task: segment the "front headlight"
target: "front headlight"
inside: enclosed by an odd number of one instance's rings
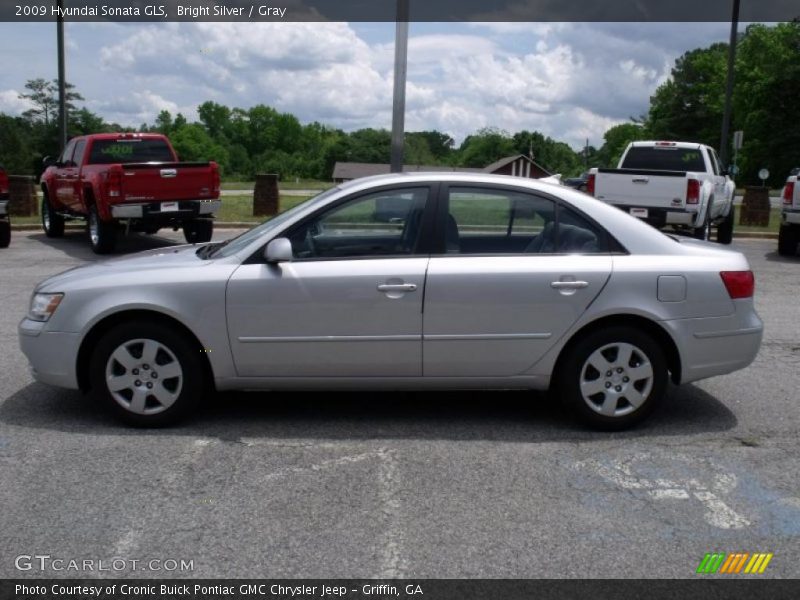
[[[37,293],[32,296],[30,306],[29,312],[27,316],[31,320],[43,322],[47,322],[59,305],[64,297],[63,293],[48,294],[46,293]]]

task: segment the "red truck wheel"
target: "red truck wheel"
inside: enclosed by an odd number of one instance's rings
[[[184,223],[183,228],[185,238],[188,243],[203,243],[208,242],[211,240],[213,233],[213,221],[209,219],[195,219]]]
[[[65,222],[63,217],[54,211],[50,203],[46,191],[42,199],[41,210],[41,216],[43,229],[47,237],[53,238],[62,237],[64,233],[64,226]]]
[[[11,233],[10,221],[6,220],[0,220],[0,248],[5,248],[10,245]]]
[[[96,206],[90,206],[87,222],[87,232],[92,250],[97,254],[105,254],[113,252],[116,244],[116,228],[114,222],[103,222],[100,218]]]

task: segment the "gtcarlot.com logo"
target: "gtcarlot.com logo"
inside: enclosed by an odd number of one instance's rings
[[[72,558],[56,557],[45,554],[35,554],[31,555],[18,555],[14,562],[15,568],[20,571],[88,572],[154,571],[154,572],[194,571],[194,560],[166,558],[140,559],[128,559],[117,557],[108,559],[86,558]]]
[[[706,553],[704,557],[701,561],[696,571],[699,574],[763,574],[773,557],[773,553],[732,553],[728,554],[724,553]]]

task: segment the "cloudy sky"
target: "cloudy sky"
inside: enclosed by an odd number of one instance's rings
[[[67,77],[86,98],[85,106],[109,120],[128,125],[150,124],[161,109],[195,118],[197,105],[207,100],[245,108],[261,103],[295,114],[303,123],[315,120],[347,130],[391,126],[394,23],[173,23],[159,24],[67,23]],[[728,39],[728,23],[548,23],[412,23],[410,27],[406,130],[435,129],[446,132],[458,140],[482,127],[493,126],[510,131],[537,130],[579,148],[586,138],[598,146],[607,127],[646,113],[650,96],[669,73],[675,59],[685,51]],[[17,98],[28,78],[56,78],[55,24],[0,24],[0,56],[4,57],[0,80],[0,112],[17,114],[26,109],[26,102]]]

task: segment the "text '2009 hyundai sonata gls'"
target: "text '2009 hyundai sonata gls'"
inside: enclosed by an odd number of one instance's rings
[[[702,241],[670,237],[613,207],[565,187],[519,178],[471,174],[417,173],[361,179],[336,187],[227,242],[165,248],[82,266],[45,280],[35,290],[28,315],[19,325],[20,343],[38,381],[66,388],[90,390],[130,424],[161,425],[174,421],[195,406],[205,390],[350,389],[553,389],[587,423],[611,430],[631,425],[647,415],[663,395],[669,378],[682,384],[744,368],[756,357],[763,327],[753,305],[754,279],[744,255]]]

